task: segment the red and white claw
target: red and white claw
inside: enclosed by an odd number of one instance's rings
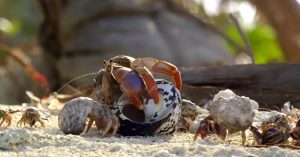
[[[153,99],[155,104],[158,104],[159,102],[159,96],[156,83],[154,78],[151,72],[144,66],[136,66],[138,67],[134,67],[133,70],[137,71],[144,81],[146,85],[149,92]]]
[[[121,66],[116,65],[112,66],[112,69],[111,73],[115,79],[120,85],[120,90],[124,93],[130,98],[132,102],[136,107],[136,108],[141,109],[143,108],[143,104],[141,100],[141,98],[146,98],[148,97],[143,78],[146,80],[146,86],[150,86],[151,87],[155,86],[155,89],[154,87],[156,93],[152,92],[151,93],[156,102],[158,102],[158,94],[156,86],[154,79],[151,79],[151,72],[149,76],[146,72],[145,72],[139,75],[136,72],[129,68]],[[140,75],[143,76],[142,77],[141,79]]]
[[[138,69],[140,68],[138,67],[145,67],[149,69],[150,71],[160,73],[173,78],[173,82],[178,89],[180,90],[182,86],[182,82],[181,75],[179,71],[176,66],[168,62],[159,60],[154,58],[138,58],[131,63],[131,68],[135,70]]]

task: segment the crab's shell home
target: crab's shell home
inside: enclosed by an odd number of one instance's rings
[[[123,94],[115,104],[113,110],[118,118],[119,116],[120,126],[118,130],[118,134],[125,136],[141,136],[171,134],[176,131],[177,127],[178,120],[181,113],[181,96],[179,91],[171,82],[161,79],[156,80],[158,91],[159,91],[160,101],[158,104],[154,104],[153,100],[151,99],[143,101],[144,111],[135,108],[131,103]]]

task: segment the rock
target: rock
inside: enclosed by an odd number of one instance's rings
[[[168,61],[178,66],[190,66],[209,65],[221,63],[226,64],[232,64],[233,60],[224,46],[224,42],[217,33],[213,31],[203,22],[186,12],[182,13],[180,8],[169,1],[146,0],[107,0],[99,2],[95,0],[91,0],[82,2],[77,0],[64,2],[56,0],[50,1],[40,0],[45,17],[44,21],[42,25],[39,39],[45,51],[57,57],[57,66],[61,80],[66,81],[83,74],[96,71],[101,68],[103,60],[122,54],[137,57],[153,57]],[[61,14],[54,14],[58,12]]]
[[[26,129],[20,128],[22,129],[1,129],[0,132],[0,148],[3,149],[12,149],[19,144],[24,144],[28,142],[30,138],[30,135]]]

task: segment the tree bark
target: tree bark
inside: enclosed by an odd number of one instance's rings
[[[295,0],[250,0],[255,5],[259,12],[263,14],[275,30],[277,34],[279,42],[285,54],[287,61],[293,63],[300,63],[300,11],[300,7],[299,3]]]
[[[199,103],[199,100],[203,100],[200,105],[213,97],[219,91],[227,88],[233,90],[236,94],[250,97],[259,103],[260,107],[270,108],[274,108],[274,106],[281,107],[285,102],[289,101],[296,107],[300,108],[300,64],[277,64],[255,65],[252,64],[248,65],[238,65],[217,67],[205,68],[198,68],[182,69],[182,78],[184,83],[184,87],[182,93],[183,96]]]

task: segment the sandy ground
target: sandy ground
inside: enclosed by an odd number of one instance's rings
[[[280,157],[289,156],[300,156],[300,150],[285,149],[274,146],[266,148],[257,148],[243,147],[241,144],[240,133],[231,134],[226,142],[221,141],[217,136],[211,136],[202,140],[200,139],[193,143],[193,133],[176,133],[172,136],[140,137],[109,137],[101,138],[96,129],[94,128],[87,134],[83,134],[79,136],[71,135],[64,135],[59,129],[57,123],[57,116],[50,116],[49,121],[45,121],[46,128],[40,128],[40,124],[36,124],[33,128],[25,127],[20,128],[16,127],[17,121],[21,118],[21,113],[17,113],[13,115],[12,127],[6,128],[4,127],[0,128],[0,157],[25,156],[37,156],[41,157],[60,156],[68,157],[69,156],[82,156],[86,157],[99,156],[107,156],[111,157],[124,156],[155,156],[159,157],[172,156],[214,156],[218,157],[229,156],[276,156]],[[260,112],[255,116],[255,121],[259,121],[264,118],[268,117],[271,113],[264,113]],[[247,132],[248,139],[247,144],[253,144],[253,139],[249,132]],[[0,105],[0,109],[6,110],[9,107],[5,105]],[[203,110],[199,118],[204,117],[207,112]],[[10,109],[22,109],[22,106],[14,106]]]

